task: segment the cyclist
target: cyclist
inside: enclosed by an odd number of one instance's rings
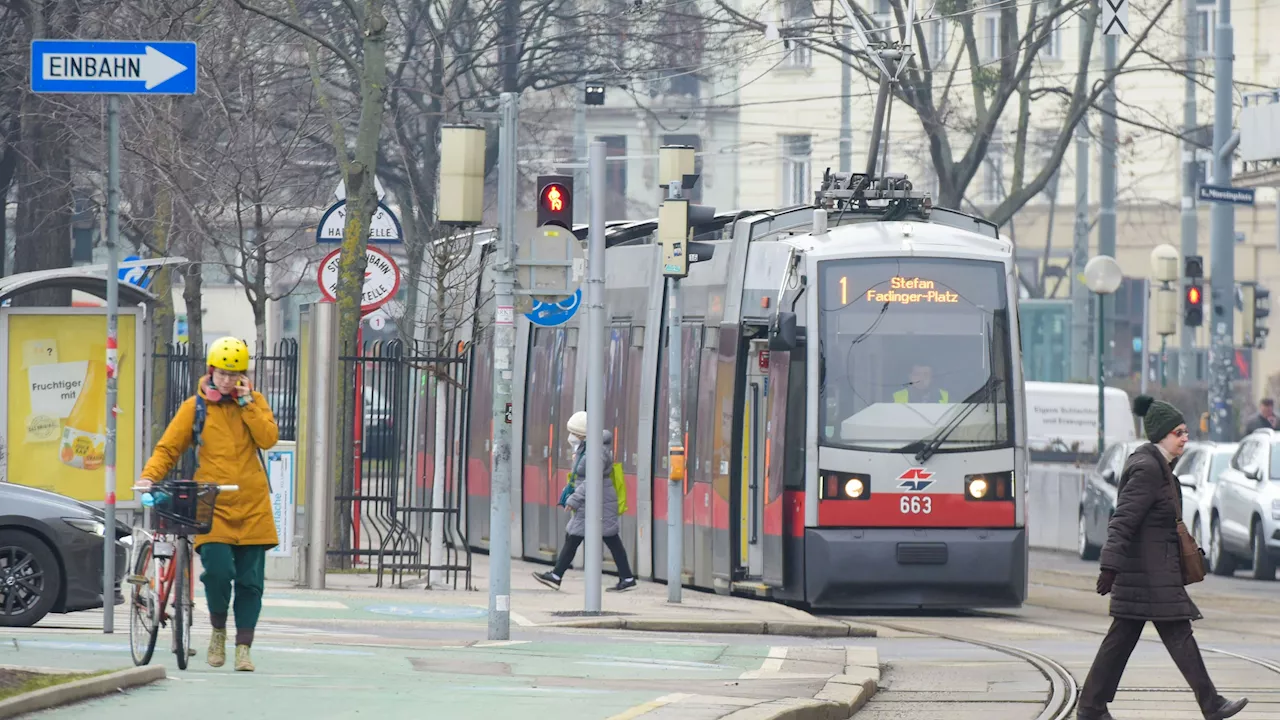
[[[261,608],[265,569],[265,552],[279,543],[270,503],[269,482],[258,451],[272,448],[278,441],[278,425],[264,396],[253,389],[247,374],[251,355],[247,344],[235,338],[223,337],[212,344],[207,356],[208,374],[200,379],[195,395],[185,401],[171,421],[142,473],[141,487],[165,477],[192,444],[197,415],[197,396],[202,399],[205,418],[199,441],[195,482],[238,484],[239,491],[217,497],[211,532],[195,537],[194,544],[201,557],[206,598],[213,631],[207,655],[208,665],[219,668],[226,662],[226,624],[234,585],[235,667],[237,671],[254,671],[250,650]]]

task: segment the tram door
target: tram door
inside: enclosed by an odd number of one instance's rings
[[[748,577],[761,578],[764,567],[763,549],[764,485],[767,438],[769,381],[768,372],[768,340],[756,339],[749,341],[744,392],[741,471],[739,478],[739,511],[738,526],[739,560]]]

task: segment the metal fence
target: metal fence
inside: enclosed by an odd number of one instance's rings
[[[460,573],[465,576],[465,588],[471,590],[471,554],[462,519],[465,497],[466,428],[468,361],[466,355],[435,357],[399,341],[365,343],[359,355],[340,356],[339,372],[354,378],[354,392],[343,398],[338,411],[348,418],[359,419],[342,440],[346,445],[345,456],[354,459],[342,468],[335,499],[336,531],[328,553],[342,569],[377,569],[379,587],[387,570],[393,584],[402,583],[406,574],[440,571],[456,589]],[[444,529],[433,564],[429,537],[432,517],[442,517]]]
[[[285,339],[276,344],[268,354],[257,356],[251,365],[253,388],[264,394],[278,423],[281,441],[293,441],[297,440],[299,349],[297,340]],[[153,353],[155,377],[164,379],[164,400],[156,414],[166,422],[174,416],[183,403],[196,392],[196,379],[192,377],[192,365],[189,345],[184,343],[170,343]],[[189,449],[169,477],[191,477],[194,467],[194,453]]]

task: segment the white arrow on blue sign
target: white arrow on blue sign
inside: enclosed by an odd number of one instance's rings
[[[530,312],[525,315],[534,325],[545,327],[554,327],[566,323],[574,316],[581,305],[582,297],[582,291],[580,287],[573,295],[558,303],[535,302]]]
[[[195,95],[197,87],[196,42],[149,42],[81,40],[36,40],[32,42],[31,63],[31,90],[37,93],[128,94],[158,95]]]

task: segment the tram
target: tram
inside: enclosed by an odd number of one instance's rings
[[[688,587],[774,599],[820,610],[1019,607],[1027,596],[1026,478],[1028,465],[1013,245],[988,221],[933,205],[905,179],[828,171],[814,205],[720,215],[694,238],[715,245],[711,260],[693,265],[682,284],[682,326],[669,329],[655,220],[611,225],[607,231],[605,426],[613,431],[615,459],[624,467],[629,500],[621,534],[639,577],[667,583],[667,332],[682,332],[682,392],[685,445],[683,583]],[[512,544],[526,560],[553,562],[563,540],[567,513],[556,505],[573,457],[562,428],[572,413],[586,406],[585,311],[559,326],[546,327],[518,318],[512,415]],[[488,549],[493,337],[485,332],[474,343],[467,427],[466,535],[476,549]]]

